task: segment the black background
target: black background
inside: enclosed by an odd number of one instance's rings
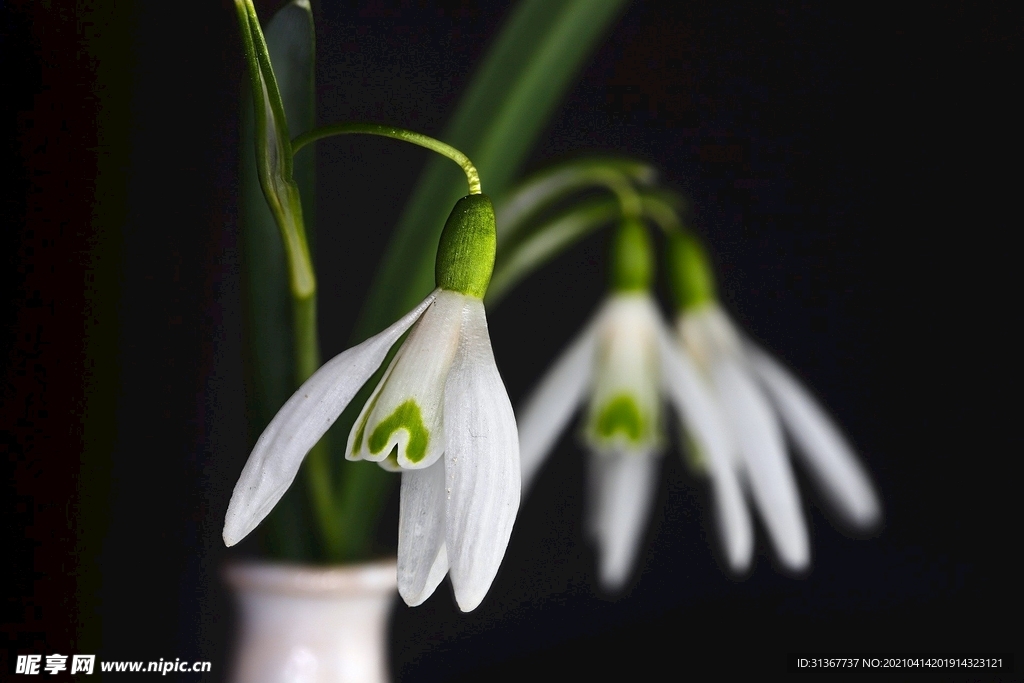
[[[537,145],[526,170],[586,152],[620,152],[647,159],[692,200],[695,225],[712,246],[725,305],[746,330],[794,368],[843,424],[876,479],[885,503],[886,527],[872,539],[854,539],[833,527],[806,485],[815,567],[802,581],[780,575],[760,538],[755,569],[743,582],[724,577],[710,545],[703,489],[669,453],[642,563],[624,597],[597,598],[592,553],[581,537],[583,455],[567,435],[523,505],[504,564],[484,604],[470,616],[457,613],[446,582],[422,608],[396,606],[392,623],[392,671],[400,681],[522,678],[564,661],[570,676],[670,675],[784,672],[787,651],[1019,651],[1019,361],[1018,304],[1020,11],[1011,6],[937,3],[926,12],[905,6],[635,2],[595,54]],[[227,671],[233,615],[219,572],[230,555],[219,542],[224,510],[247,449],[241,390],[241,303],[236,211],[239,83],[243,72],[232,7],[226,2],[65,4],[24,1],[3,5],[4,137],[2,404],[5,599],[0,636],[7,668],[16,652],[97,652],[101,659],[210,659],[215,681]],[[439,135],[477,61],[506,14],[505,3],[316,2],[320,121],[376,120]],[[346,348],[369,278],[427,153],[388,142],[348,139],[320,145],[317,208],[322,344],[327,357]],[[603,296],[605,240],[597,235],[560,258],[488,314],[496,357],[515,405]]]

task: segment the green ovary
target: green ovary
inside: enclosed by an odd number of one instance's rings
[[[368,445],[371,453],[378,454],[385,448],[391,436],[396,430],[403,429],[407,431],[409,438],[405,451],[407,459],[416,464],[425,457],[430,435],[423,422],[420,408],[413,399],[409,399],[398,406],[392,414],[378,424],[369,437]]]
[[[637,402],[631,395],[621,394],[612,398],[599,413],[596,423],[597,434],[602,438],[610,439],[619,433],[623,434],[628,441],[639,442],[647,431]]]

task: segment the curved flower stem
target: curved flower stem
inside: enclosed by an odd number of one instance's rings
[[[365,134],[381,136],[408,142],[428,149],[448,158],[458,164],[466,175],[470,195],[481,194],[482,190],[478,171],[467,156],[454,147],[429,136],[400,128],[370,123],[339,123],[315,129],[296,137],[291,144],[293,154],[309,144],[321,139],[337,135],[350,134]]]
[[[533,218],[553,203],[573,193],[596,187],[604,187],[616,193],[626,215],[637,215],[638,207],[633,186],[647,186],[655,181],[656,171],[644,162],[627,159],[607,158],[592,158],[572,161],[543,171],[522,182],[496,205],[496,210],[499,247],[514,241]]]
[[[667,236],[686,232],[682,218],[686,205],[685,200],[677,193],[666,190],[657,190],[644,193],[642,198],[643,210],[643,215],[657,226]]]
[[[616,171],[610,171],[606,173],[595,173],[592,180],[596,185],[600,185],[615,194],[623,218],[630,219],[639,219],[642,214],[642,203],[636,188],[620,173]]]
[[[637,186],[652,183],[656,172],[647,164],[627,159],[604,159],[598,158],[572,161],[542,172],[528,179],[515,188],[497,209],[499,250],[486,301],[492,305],[524,277],[583,236],[617,218],[639,220],[644,214],[643,200]],[[544,210],[569,196],[591,189],[605,189],[614,194],[615,200],[591,200],[575,206],[529,233],[527,228]]]

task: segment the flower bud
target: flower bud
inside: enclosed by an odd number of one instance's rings
[[[435,282],[438,287],[482,299],[490,281],[496,253],[496,229],[495,216],[490,198],[482,193],[464,197],[457,202],[446,222],[439,241],[435,265]]]

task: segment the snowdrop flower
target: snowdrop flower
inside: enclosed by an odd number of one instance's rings
[[[526,402],[519,418],[524,490],[578,407],[587,401],[582,436],[589,452],[588,465],[589,475],[587,529],[598,550],[600,580],[607,590],[618,590],[628,581],[652,507],[663,446],[663,401],[668,398],[700,447],[725,459],[729,449],[723,422],[693,363],[675,343],[649,291],[652,273],[649,237],[641,222],[628,219],[619,227],[613,254],[614,266],[613,291],[590,322],[555,363]]]
[[[838,428],[800,382],[785,368],[740,333],[715,298],[712,275],[705,252],[691,235],[675,235],[670,242],[671,275],[680,310],[676,328],[681,346],[695,359],[702,375],[710,382],[735,444],[728,467],[707,467],[706,472],[715,487],[743,485],[766,528],[772,545],[782,565],[792,571],[805,571],[811,563],[807,528],[792,467],[786,452],[780,421],[794,441],[803,464],[845,522],[860,531],[870,529],[881,520],[881,506],[867,474]],[[729,563],[734,572],[742,572],[749,568],[754,551],[749,514],[745,506],[739,510],[739,517],[723,527]],[[703,465],[702,453],[697,453],[699,466]]]
[[[398,589],[411,607],[429,598],[446,573],[450,573],[457,603],[464,612],[476,608],[488,590],[506,550],[520,500],[519,447],[514,413],[493,357],[482,299],[489,281],[495,253],[495,224],[491,201],[477,193],[459,200],[447,222],[439,243],[436,270],[437,289],[409,313],[382,332],[332,359],[311,376],[283,406],[258,440],[235,487],[225,520],[224,539],[229,547],[242,539],[268,514],[290,486],[305,456],[384,360],[389,350],[407,330],[411,330],[360,414],[349,437],[346,457],[351,460],[365,459],[402,473],[398,557]]]

